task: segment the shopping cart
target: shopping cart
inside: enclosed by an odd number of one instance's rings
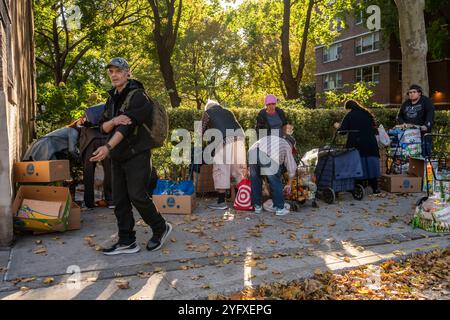
[[[409,166],[409,157],[422,157],[422,142],[420,132],[420,126],[412,125],[399,125],[388,131],[391,141],[390,149],[388,155],[387,174],[404,174],[408,172]],[[409,136],[409,133],[413,133],[413,137]]]
[[[333,205],[339,192],[351,192],[355,200],[362,200],[365,195],[365,190],[363,185],[355,183],[357,179],[363,176],[363,171],[359,151],[353,148],[345,148],[336,144],[338,134],[358,133],[360,130],[341,130],[335,132],[334,136],[330,145],[319,149],[317,164],[315,170],[317,189],[317,195],[327,203]]]
[[[424,158],[424,180],[423,185],[427,195],[418,200],[415,214],[412,223],[413,227],[418,227],[431,232],[450,232],[450,139],[450,135],[442,134],[434,134],[428,133],[424,135],[424,139],[430,138],[434,146],[432,151]],[[436,138],[440,138],[440,144],[435,144]]]
[[[317,187],[315,181],[316,181],[314,173],[315,166],[305,164],[301,159],[297,159],[298,166],[296,171],[296,175],[292,182],[291,189],[291,194],[287,197],[287,201],[291,206],[294,211],[298,211],[301,205],[304,205],[308,200],[312,200],[312,207],[317,208],[318,206],[316,200],[316,195]]]

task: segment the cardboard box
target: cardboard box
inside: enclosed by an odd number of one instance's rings
[[[69,213],[72,201],[69,189],[64,187],[42,186],[21,186],[18,191],[12,206],[12,210],[14,219],[14,227],[19,230],[42,231],[50,232],[57,231],[65,231],[67,228]]]
[[[387,172],[388,166],[388,162],[387,164],[388,159],[387,156],[386,151],[384,148],[380,148],[380,152],[379,150],[380,156],[380,170],[381,174],[386,174]]]
[[[380,184],[381,189],[393,193],[419,193],[423,191],[421,191],[422,181],[422,177],[413,177],[405,175],[381,175]]]
[[[194,183],[196,192],[203,193],[215,192],[213,176],[212,171],[213,173],[213,165],[207,165],[205,164],[200,167],[200,173],[194,172]],[[197,174],[198,176],[198,183],[197,180]]]
[[[424,159],[420,158],[410,158],[409,161],[409,168],[408,173],[410,176],[419,177],[424,177],[424,173],[425,163]]]
[[[77,230],[81,229],[81,208],[74,202],[72,202],[69,215],[68,222],[67,231],[73,230]]]
[[[195,194],[190,195],[153,195],[153,201],[155,205],[160,213],[169,214],[192,214],[196,204],[195,198]]]
[[[51,182],[69,180],[71,179],[70,173],[70,169],[69,160],[51,160],[49,161],[40,161],[22,162],[18,162],[14,164],[14,182]]]

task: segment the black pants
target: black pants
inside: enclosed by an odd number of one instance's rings
[[[92,153],[100,146],[104,145],[105,141],[101,139],[94,139],[88,146],[84,152],[83,157],[83,167],[84,189],[84,202],[87,207],[94,207],[95,205],[94,187],[96,162],[88,161],[93,156]],[[101,162],[104,170],[104,176],[103,187],[105,199],[108,203],[112,203],[112,194],[111,171],[111,158],[107,158]]]
[[[115,213],[117,220],[119,232],[119,242],[122,244],[130,244],[136,240],[134,228],[135,222],[132,210],[132,204],[137,210],[145,223],[149,225],[154,233],[159,234],[165,229],[165,221],[156,208],[152,200],[151,195],[154,182],[151,178],[152,176],[150,152],[148,151],[137,155],[128,160],[121,162],[112,160],[113,194],[113,198],[116,206]]]

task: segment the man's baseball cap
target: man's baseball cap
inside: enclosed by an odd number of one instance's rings
[[[129,65],[127,61],[123,58],[119,57],[115,57],[117,58],[112,58],[109,63],[106,67],[107,68],[114,66],[120,68],[120,69],[129,70]]]

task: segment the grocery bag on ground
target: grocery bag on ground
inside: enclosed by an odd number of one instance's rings
[[[234,203],[234,209],[241,211],[253,211],[254,209],[252,205],[251,192],[251,183],[249,179],[243,179],[237,186],[238,190]]]
[[[434,196],[429,198],[418,206],[416,208],[415,214],[412,223],[413,227],[420,228],[430,232],[450,232],[450,204],[446,202],[436,196]]]

